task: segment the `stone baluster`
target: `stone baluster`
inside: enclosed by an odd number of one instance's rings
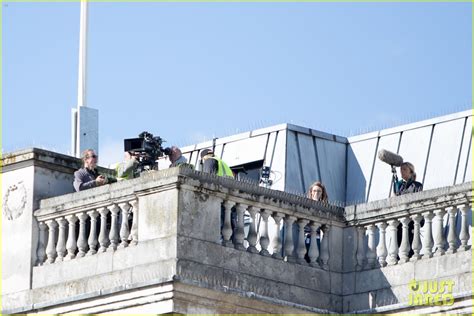
[[[443,209],[438,209],[434,211],[435,216],[433,225],[437,228],[433,230],[434,234],[434,240],[436,249],[435,254],[436,256],[440,256],[445,254],[445,251],[446,239],[444,235],[443,222],[443,218],[446,213],[447,212]]]
[[[323,269],[327,269],[330,256],[329,255],[329,245],[330,231],[330,227],[326,224],[321,227],[320,231],[322,232],[321,248],[320,255],[320,259],[321,265]]]
[[[245,250],[245,246],[243,244],[245,238],[244,229],[244,214],[247,207],[245,204],[239,203],[236,205],[237,217],[237,224],[234,230],[235,236],[234,243],[235,241],[234,247],[235,249],[240,250]]]
[[[305,236],[304,227],[308,224],[309,220],[303,219],[299,219],[297,222],[299,228],[298,239],[297,247],[296,252],[297,262],[300,264],[306,264],[306,262],[304,258],[306,253]]]
[[[249,246],[246,251],[253,253],[257,253],[259,252],[256,247],[257,243],[256,219],[256,215],[259,210],[257,207],[251,206],[248,209],[251,218],[251,222],[247,239]]]
[[[57,219],[57,221],[59,226],[58,239],[57,245],[56,247],[57,257],[55,261],[55,262],[59,262],[63,261],[67,253],[66,245],[67,235],[67,224],[68,226],[67,220],[63,217],[61,217]]]
[[[118,214],[120,210],[118,206],[115,204],[112,205],[107,207],[111,213],[111,226],[110,230],[109,235],[110,244],[107,250],[108,251],[116,251],[119,240],[118,227]]]
[[[132,225],[130,237],[129,239],[131,239],[130,245],[137,245],[138,241],[138,200],[132,200],[130,202],[132,210]]]
[[[79,251],[76,257],[80,258],[85,256],[87,250],[87,246],[86,225],[86,220],[88,219],[88,215],[84,212],[82,212],[77,215],[79,219],[79,234],[77,242],[77,244]]]
[[[233,202],[228,200],[223,203],[224,211],[224,221],[222,230],[222,234],[223,238],[222,243],[223,245],[228,247],[232,247],[232,241],[231,239],[233,231],[232,230],[231,217],[232,207],[236,204]]]
[[[127,202],[126,202],[118,204],[121,211],[121,215],[122,221],[121,219],[120,236],[121,242],[119,248],[124,248],[128,247],[129,228],[128,217],[129,212],[131,205]]]
[[[456,222],[457,208],[455,207],[447,207],[446,210],[448,212],[449,216],[449,226],[448,241],[449,247],[447,251],[447,252],[451,254],[456,252],[459,241],[456,232]]]
[[[276,232],[273,239],[273,245],[274,245],[272,257],[276,259],[282,259],[281,251],[282,245],[281,234],[280,229],[281,231],[281,221],[284,216],[284,214],[273,212],[273,217],[275,221],[276,227]]]
[[[78,219],[75,215],[69,215],[65,217],[68,222],[68,236],[66,246],[68,254],[67,255],[65,259],[66,260],[71,260],[75,258],[75,253],[77,249],[75,225]]]
[[[434,214],[430,211],[422,213],[425,223],[423,227],[424,229],[423,246],[424,254],[423,256],[427,258],[431,258],[433,255],[433,245],[434,245],[432,233],[432,220],[434,216]]]
[[[421,215],[417,214],[416,215],[412,215],[411,218],[414,222],[414,232],[412,244],[412,249],[414,253],[411,259],[415,261],[421,259],[420,250],[421,252],[422,245],[420,235],[420,224],[422,217]]]
[[[271,213],[271,212],[267,210],[263,210],[262,214],[261,215],[263,222],[262,230],[260,239],[259,244],[260,242],[261,249],[260,254],[264,256],[270,256],[270,254],[268,250],[269,243],[268,226],[268,219]]]
[[[357,261],[356,270],[360,270],[364,267],[366,260],[366,251],[364,245],[365,230],[363,226],[358,226],[356,227],[357,237],[357,250],[356,257]]]
[[[54,262],[56,257],[56,248],[55,250],[56,242],[56,229],[58,225],[54,219],[46,221],[46,225],[47,225],[49,230],[47,247],[46,248],[47,261],[46,262],[50,264]]]
[[[319,228],[320,224],[316,222],[312,221],[310,225],[311,230],[310,245],[308,252],[308,256],[310,260],[310,266],[317,267],[319,266],[318,260],[319,258],[319,251],[317,241],[317,229]]]
[[[47,226],[44,222],[40,222],[38,223],[39,229],[39,239],[37,251],[37,265],[40,266],[45,262],[46,258],[46,241],[47,235],[46,230]]]
[[[98,251],[99,252],[101,253],[106,251],[109,243],[107,228],[107,215],[109,211],[106,207],[102,207],[98,209],[98,213],[99,212],[101,217],[100,220],[100,226],[99,241],[100,247]]]
[[[93,255],[97,253],[98,238],[97,237],[97,218],[99,214],[96,210],[94,210],[87,212],[87,213],[91,220],[90,221],[90,231],[88,240],[89,250],[87,254],[88,255]]]
[[[467,205],[463,204],[464,205],[459,205],[458,207],[461,213],[462,218],[461,219],[461,228],[460,237],[461,245],[459,249],[461,251],[465,251],[471,248],[468,244],[468,242],[470,237],[467,219],[468,208]]]
[[[386,223],[388,223],[388,227],[387,229],[390,240],[388,250],[388,256],[387,261],[388,265],[393,265],[397,264],[398,260],[397,257],[399,248],[398,245],[397,232],[397,228],[399,224],[399,220],[390,220]]]
[[[376,225],[379,231],[379,242],[377,248],[377,253],[378,261],[381,267],[385,267],[387,264],[386,257],[387,259],[388,252],[386,244],[386,232],[387,224],[384,222],[380,222],[376,224]]]
[[[285,230],[284,228],[285,236],[285,240],[284,255],[286,256],[286,260],[289,262],[294,262],[293,251],[294,247],[293,240],[293,224],[296,220],[296,217],[291,216],[287,215],[285,218]]]
[[[376,256],[375,241],[375,229],[376,229],[374,224],[369,224],[371,225],[366,226],[368,239],[367,250],[367,267],[370,268],[374,268],[375,266],[377,255]]]
[[[404,217],[399,219],[402,225],[402,237],[399,249],[399,258],[400,258],[399,262],[404,263],[409,261],[409,253],[410,249],[409,238],[409,229],[408,225],[410,221],[410,217]]]

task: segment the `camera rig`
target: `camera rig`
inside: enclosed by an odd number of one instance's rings
[[[164,154],[168,155],[170,150],[169,148],[163,148],[162,143],[166,141],[158,136],[154,136],[150,132],[145,131],[140,133],[138,138],[124,139],[124,151],[129,152],[137,157],[138,165],[136,172],[139,173],[149,170],[157,170],[158,168],[156,161],[160,156],[161,158]]]

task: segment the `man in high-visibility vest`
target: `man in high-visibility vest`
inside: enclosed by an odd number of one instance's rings
[[[114,169],[116,174],[117,180],[123,180],[135,178],[137,176],[136,171],[139,163],[134,153],[132,152],[125,152],[124,156],[124,161],[120,163],[116,163],[110,166],[109,167],[109,168]]]
[[[201,151],[200,156],[202,160],[202,171],[207,173],[214,174],[220,176],[234,178],[234,175],[232,171],[226,163],[220,159],[215,157],[212,149],[205,149]],[[237,224],[237,214],[235,209],[231,209],[231,227],[233,232]],[[225,209],[223,205],[221,207],[221,231],[223,227],[225,219]],[[233,233],[230,239],[233,243],[236,235]],[[224,242],[223,238],[221,242]]]
[[[208,173],[215,174],[218,176],[222,176],[234,178],[234,174],[230,168],[225,162],[218,158],[214,156],[214,153],[211,148],[202,150],[200,155],[203,162],[203,167],[202,171]]]

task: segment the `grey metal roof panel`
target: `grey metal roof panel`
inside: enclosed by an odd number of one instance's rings
[[[250,134],[251,137],[258,136],[263,134],[267,134],[278,131],[285,130],[286,130],[288,126],[287,125],[289,124],[284,123],[282,124],[280,124],[268,127],[255,130],[251,131]]]
[[[415,129],[431,125],[449,121],[459,119],[464,117],[473,116],[473,110],[467,110],[465,111],[459,112],[451,114],[428,119],[398,126],[390,128],[363,134],[349,137],[347,138],[350,143],[354,142],[368,139],[380,136],[383,136],[398,133],[404,131]]]

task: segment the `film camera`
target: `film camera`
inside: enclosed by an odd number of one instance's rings
[[[149,170],[157,170],[157,165],[156,160],[164,154],[168,156],[170,152],[170,148],[163,148],[161,143],[165,142],[162,138],[158,136],[154,136],[150,132],[145,131],[140,133],[138,138],[124,139],[124,151],[129,152],[136,156],[138,162],[137,173]]]

